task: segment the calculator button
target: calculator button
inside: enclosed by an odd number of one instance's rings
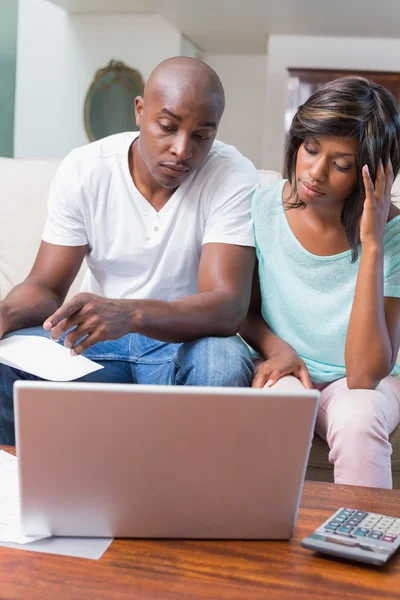
[[[363,522],[364,525],[367,526],[372,529],[375,524],[378,523],[382,516],[374,514],[371,513]]]
[[[324,529],[328,531],[335,531],[337,529],[338,525],[330,524],[326,524],[328,525],[325,525]]]
[[[368,513],[367,517],[365,518],[370,519],[374,519],[378,520],[382,518],[382,515],[375,513]]]
[[[374,520],[368,521],[370,520],[366,520],[362,522],[362,526],[367,528],[371,530],[375,529],[376,524],[377,526],[377,521],[372,521]]]
[[[356,529],[355,529],[353,533],[353,535],[360,536],[366,536],[369,532],[369,530],[365,528],[360,527]]]
[[[364,511],[356,511],[354,515],[355,517],[363,519],[361,518],[367,517],[368,513]]]
[[[383,532],[374,531],[370,531],[370,533],[366,536],[369,538],[375,539],[377,540],[381,538],[383,534],[381,533]]]
[[[331,522],[330,520],[329,525],[333,525],[333,524],[337,525],[341,525],[345,520],[344,518],[340,518],[336,517]]]
[[[354,512],[354,510],[350,509],[343,509],[343,510],[339,512],[337,516],[342,516],[347,517],[353,514]]]
[[[397,536],[396,535],[392,535],[384,534],[380,539],[381,541],[393,543],[397,538]]]
[[[399,535],[400,533],[400,526],[395,524],[394,524],[386,530],[386,533],[389,534]]]
[[[381,521],[374,526],[374,530],[377,531],[379,531],[383,533],[386,532],[387,528],[387,527],[383,522],[383,525]]]
[[[345,524],[350,527],[356,527],[360,524],[361,520],[351,519],[349,520],[347,520]]]
[[[389,527],[394,524],[395,520],[396,519],[390,518],[384,518],[379,522],[383,525],[387,527]]]
[[[350,535],[352,531],[353,528],[352,527],[342,526],[335,530],[337,534],[346,535]]]

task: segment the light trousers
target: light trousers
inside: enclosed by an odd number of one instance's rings
[[[375,390],[349,389],[345,378],[323,385],[315,385],[315,388],[320,390],[320,399],[315,428],[316,433],[329,443],[329,460],[334,466],[334,477],[335,483],[384,488],[392,488],[391,456],[392,448],[388,437],[400,422],[400,380],[389,376],[382,380]],[[301,382],[293,376],[287,376],[278,381],[271,389],[292,390],[303,389]]]

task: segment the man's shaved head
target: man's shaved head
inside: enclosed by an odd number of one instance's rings
[[[174,190],[195,170],[201,166],[211,149],[225,105],[224,91],[220,79],[213,69],[201,61],[186,57],[177,57],[165,60],[154,69],[145,86],[144,96],[135,98],[136,122],[140,129],[139,141],[134,146],[136,174],[141,173],[148,181],[148,185]]]
[[[214,102],[219,108],[220,113],[218,118],[221,118],[225,105],[225,97],[222,84],[216,72],[208,65],[196,59],[185,57],[177,57],[168,59],[159,64],[151,73],[145,87],[144,96],[144,100],[151,99],[153,95],[161,92],[167,95],[180,96],[189,100],[192,96],[195,105],[202,101],[207,102]]]

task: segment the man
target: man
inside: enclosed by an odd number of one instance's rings
[[[31,328],[18,333],[46,335],[70,348],[72,354],[82,354],[106,367],[81,379],[87,381],[223,386],[250,386],[253,368],[248,348],[236,334],[247,313],[254,262],[254,243],[249,211],[249,197],[259,182],[255,167],[235,149],[214,140],[224,108],[224,92],[219,78],[211,68],[197,60],[180,57],[164,61],[151,74],[142,97],[135,98],[136,120],[141,132],[117,134],[73,151],[62,162],[50,189],[49,212],[37,258],[26,280],[14,288],[0,306],[0,335],[23,328]],[[0,443],[14,444],[12,385],[15,380],[37,378],[0,364]],[[63,305],[64,299],[86,255],[89,269],[81,292]]]

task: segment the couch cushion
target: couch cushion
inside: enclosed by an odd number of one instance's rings
[[[2,189],[0,207],[0,220],[2,233],[0,239],[0,299],[4,298],[10,289],[26,277],[32,266],[41,240],[41,236],[47,213],[47,201],[50,184],[60,161],[53,159],[46,160],[40,159],[16,159],[0,158],[0,180]],[[78,289],[82,274],[80,273],[71,290],[70,295]]]
[[[278,171],[270,170],[258,170],[258,172],[260,179],[260,187],[263,188],[278,182],[282,179],[282,175]]]
[[[0,205],[0,218],[2,234],[0,240],[0,297],[4,298],[11,288],[25,278],[32,266],[41,238],[42,229],[45,221],[47,209],[47,198],[50,183],[59,164],[59,160],[30,160],[1,158],[0,163],[0,178],[2,189],[2,201]]]

